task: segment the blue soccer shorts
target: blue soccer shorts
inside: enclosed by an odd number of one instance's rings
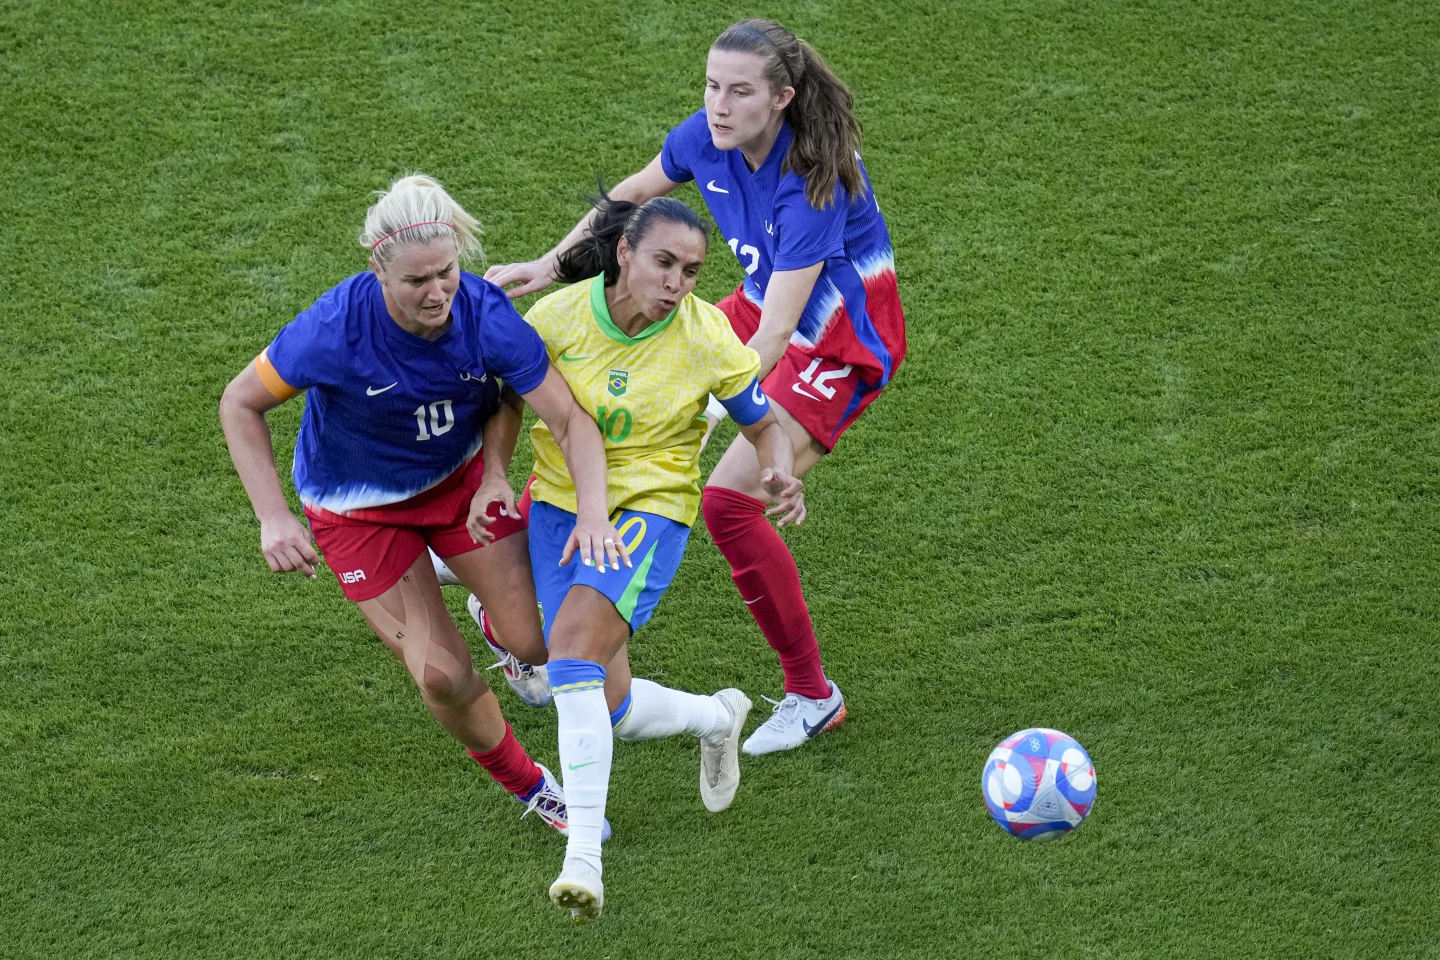
[[[691,528],[676,521],[645,512],[621,510],[610,518],[629,554],[633,566],[600,573],[597,567],[586,567],[577,553],[565,567],[558,564],[577,519],[575,514],[538,500],[532,504],[529,519],[529,550],[538,599],[541,605],[544,635],[547,643],[560,606],[572,586],[583,583],[607,597],[634,633],[650,619],[663,594],[673,580],[682,559]]]

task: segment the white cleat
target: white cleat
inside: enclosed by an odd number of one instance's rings
[[[604,900],[603,884],[600,873],[578,858],[566,858],[560,875],[549,888],[550,899],[559,907],[570,910],[572,922],[579,922],[585,919],[597,919],[601,916]]]
[[[829,680],[831,693],[828,698],[821,700],[807,698],[791,693],[778,702],[770,700],[775,705],[770,719],[755,730],[742,746],[744,753],[754,756],[795,748],[839,725],[846,717],[846,709],[843,696],[835,683]]]
[[[446,561],[430,550],[430,555],[437,578],[441,586],[461,585],[461,581],[449,567]]]
[[[711,812],[720,812],[730,805],[738,789],[740,778],[738,751],[740,736],[752,703],[741,690],[728,688],[715,693],[712,698],[729,713],[729,720],[719,732],[700,738],[701,765],[700,770],[700,791],[704,805]]]
[[[546,707],[553,699],[548,679],[548,671],[545,665],[534,666],[521,661],[508,651],[490,641],[485,632],[482,623],[483,610],[477,597],[472,593],[467,600],[467,609],[497,662],[487,669],[502,669],[508,684],[521,700],[531,707]]]
[[[544,776],[539,789],[527,802],[527,808],[521,815],[521,820],[533,812],[545,823],[552,828],[568,836],[568,811],[561,782],[542,764],[536,763]],[[602,842],[609,841],[613,831],[607,817],[602,826]]]

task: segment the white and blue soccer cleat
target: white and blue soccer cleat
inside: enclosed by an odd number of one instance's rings
[[[526,799],[521,800],[527,804],[525,812],[521,814],[521,820],[533,812],[547,825],[560,832],[568,835],[568,813],[562,784],[544,765],[537,762],[536,766],[542,771],[542,779],[535,792]],[[602,829],[602,842],[609,841],[613,832],[610,822],[605,818]]]
[[[438,556],[433,550],[429,550],[430,557],[438,580],[441,586],[461,585],[461,581],[449,567],[445,560]]]
[[[738,789],[740,777],[738,754],[740,736],[752,703],[741,690],[729,688],[712,695],[718,708],[727,712],[729,718],[717,732],[700,738],[700,791],[704,805],[711,812],[720,812],[730,805]]]
[[[570,910],[572,922],[579,922],[585,919],[598,919],[603,911],[604,892],[601,874],[579,858],[566,858],[560,875],[549,888],[549,897],[558,907]]]
[[[742,746],[743,752],[752,756],[793,749],[837,726],[846,718],[846,709],[843,696],[835,682],[829,681],[831,693],[826,699],[818,700],[788,693],[780,702],[764,698],[774,704],[771,718],[755,730]]]
[[[487,669],[502,669],[507,682],[519,698],[528,705],[536,708],[548,706],[553,699],[548,679],[548,671],[545,665],[534,666],[521,661],[508,651],[494,643],[486,635],[482,621],[483,610],[477,597],[472,593],[467,600],[467,609],[497,662]]]

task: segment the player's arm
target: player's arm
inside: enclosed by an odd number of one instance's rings
[[[539,259],[527,262],[494,265],[485,272],[484,279],[503,287],[519,283],[506,291],[512,299],[544,289],[552,283],[557,273],[559,257],[574,244],[588,233],[596,211],[592,209],[558,244]],[[645,168],[621,181],[608,193],[612,198],[638,203],[671,193],[680,185],[669,179],[662,168],[661,155],[657,155]]]
[[[799,269],[774,271],[765,290],[760,322],[748,345],[759,354],[761,361],[760,379],[763,380],[783,356],[824,265],[822,261]]]
[[[517,517],[518,513],[514,492],[508,478],[508,471],[523,420],[523,399],[507,385],[501,389],[499,408],[487,419],[482,431],[482,449],[483,475],[481,483],[472,498],[467,526],[473,540],[479,544],[494,541],[494,534],[487,529],[497,518],[488,515],[488,508],[492,503],[500,502],[500,516]]]
[[[308,528],[291,513],[276,470],[271,435],[264,414],[299,392],[278,377],[263,353],[230,382],[221,398],[219,413],[222,427],[232,459],[261,527],[262,552],[271,569],[276,572],[299,570],[309,577],[315,578],[314,564],[320,559],[310,540]],[[266,379],[257,368],[257,363],[265,371]]]
[[[774,502],[766,512],[767,516],[779,517],[777,525],[782,527],[787,523],[802,524],[806,516],[802,481],[793,475],[794,457],[792,442],[779,421],[760,385],[759,378],[751,379],[747,388],[734,396],[718,401],[736,422],[741,433],[755,448],[761,471],[761,485]]]
[[[607,563],[617,571],[621,561],[631,567],[631,562],[624,545],[607,517],[607,494],[608,476],[603,441],[596,423],[577,403],[567,383],[554,365],[550,363],[542,382],[523,397],[549,429],[564,458],[576,490],[577,504],[577,523],[559,561],[564,566],[578,549],[583,564],[589,566],[598,561],[600,571],[604,573]]]

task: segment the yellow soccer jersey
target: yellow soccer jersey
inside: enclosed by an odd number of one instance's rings
[[[760,370],[759,355],[739,341],[720,309],[689,294],[671,314],[632,339],[617,328],[608,314],[603,275],[547,295],[532,307],[525,318],[544,339],[550,359],[567,381],[579,404],[598,421],[607,452],[609,510],[638,509],[693,526],[700,504],[699,449],[706,425],[702,416],[709,393],[725,401],[747,391]],[[578,508],[574,486],[560,450],[544,422],[533,426],[534,470],[533,498],[572,512]]]

